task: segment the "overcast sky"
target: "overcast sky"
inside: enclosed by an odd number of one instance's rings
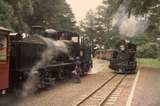
[[[71,6],[72,9],[74,14],[75,14],[76,20],[78,21],[82,20],[85,16],[88,10],[93,9],[94,9],[99,6],[102,2],[102,0],[66,0]]]

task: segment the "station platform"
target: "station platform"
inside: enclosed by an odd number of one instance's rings
[[[133,85],[133,89],[132,89],[129,97],[126,106],[160,106],[160,69],[155,69],[142,66],[140,69],[138,74],[137,75],[137,76]]]

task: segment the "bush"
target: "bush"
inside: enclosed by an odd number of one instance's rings
[[[151,43],[147,43],[142,45],[137,48],[137,57],[142,58],[157,58],[158,56],[159,47],[157,43],[149,42]]]
[[[159,68],[160,70],[160,61],[157,59],[153,59],[147,58],[143,59],[145,58],[138,58],[137,60],[138,64],[140,64],[154,68]]]

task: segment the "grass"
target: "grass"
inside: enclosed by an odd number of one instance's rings
[[[145,65],[149,67],[155,68],[159,68],[160,70],[160,60],[156,59],[150,59],[146,58],[148,59],[142,58],[138,59],[137,58],[138,64],[140,64]]]

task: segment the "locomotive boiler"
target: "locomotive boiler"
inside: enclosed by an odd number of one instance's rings
[[[119,42],[115,48],[112,53],[112,56],[110,62],[109,68],[113,69],[116,73],[135,73],[137,72],[136,68],[137,69],[136,52],[136,45],[128,41],[124,40],[123,40]]]
[[[78,34],[76,33],[64,31],[58,32],[52,29],[48,29],[43,32],[43,31],[42,27],[38,26],[34,26],[31,35],[22,40],[17,41],[12,41],[11,60],[11,65],[12,73],[11,73],[13,77],[11,78],[14,85],[12,86],[17,86],[17,84],[21,83],[27,79],[31,72],[32,73],[37,73],[39,74],[40,82],[41,85],[49,85],[56,79],[62,79],[66,76],[72,74],[70,73],[74,70],[76,59],[76,57],[79,57],[81,62],[81,66],[83,71],[83,73],[87,72],[91,66],[92,62],[91,58],[91,54],[90,50],[86,44],[84,44],[80,43],[80,38]]]
[[[25,37],[20,34],[10,34],[10,37],[9,35],[9,31],[7,30],[0,30],[0,32],[7,32],[7,34],[4,34],[4,38],[7,38],[5,53],[6,53],[6,57],[7,61],[2,61],[7,63],[7,72],[0,64],[0,70],[6,72],[4,76],[0,74],[2,76],[1,78],[6,78],[5,88],[3,89],[11,88],[23,88],[28,89],[29,86],[31,86],[30,81],[34,87],[40,88],[48,86],[54,84],[55,80],[60,80],[65,78],[66,77],[71,77],[71,74],[74,69],[76,65],[77,57],[79,58],[80,63],[82,70],[82,74],[84,75],[92,67],[91,50],[91,45],[80,37],[79,34],[73,32],[65,31],[59,31],[59,32],[52,29],[43,29],[43,27],[39,26],[34,26],[33,25],[31,34],[25,36]],[[1,85],[1,83],[5,84],[3,79],[3,83],[0,78],[0,85]],[[2,89],[3,88],[0,88],[1,91]]]

